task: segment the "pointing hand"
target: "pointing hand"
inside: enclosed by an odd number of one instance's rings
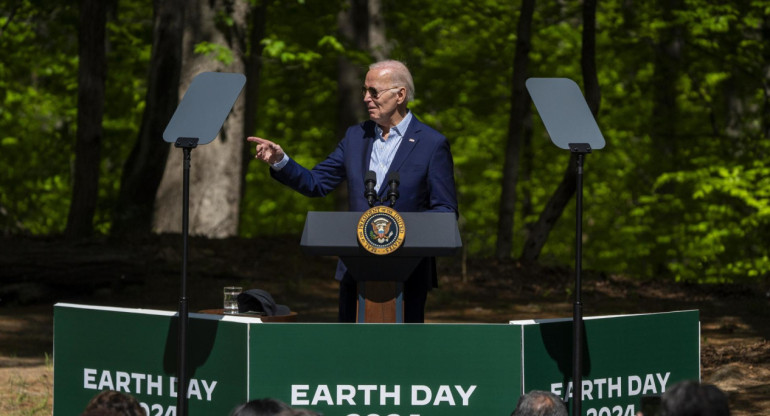
[[[255,159],[261,160],[272,165],[281,161],[285,155],[280,145],[277,144],[265,139],[257,137],[248,137],[246,141],[256,143],[256,152]]]

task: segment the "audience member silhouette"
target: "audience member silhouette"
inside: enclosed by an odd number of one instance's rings
[[[696,381],[682,381],[672,386],[663,394],[661,402],[661,416],[729,416],[730,413],[727,396],[717,387],[711,384],[700,383]]]
[[[250,401],[241,405],[234,410],[231,416],[318,416],[318,413],[303,409],[294,409],[285,403],[279,400],[270,398],[263,398]]]
[[[567,410],[565,405],[557,395],[544,391],[534,390],[521,396],[515,409],[511,416],[568,416]]]
[[[120,414],[113,410],[103,409],[95,409],[91,410],[88,410],[83,412],[80,416],[120,416]]]
[[[99,393],[90,400],[81,416],[147,416],[145,411],[141,406],[136,398],[128,394],[110,390],[106,390]]]
[[[294,409],[287,413],[281,413],[280,416],[323,416],[322,414],[312,411],[305,409]]]

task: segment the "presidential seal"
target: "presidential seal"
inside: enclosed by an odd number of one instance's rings
[[[357,228],[357,234],[358,240],[365,250],[376,255],[383,255],[388,254],[396,250],[402,245],[405,235],[405,224],[402,217],[392,208],[385,206],[377,206],[371,208],[362,214],[359,220]]]

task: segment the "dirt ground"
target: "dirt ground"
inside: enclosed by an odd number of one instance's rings
[[[180,294],[182,239],[177,235],[153,236],[143,241],[88,241],[69,244],[55,238],[0,237],[0,415],[51,415],[53,397],[53,306],[56,302],[176,310]],[[715,384],[729,394],[733,416],[770,415],[770,293],[765,285],[691,285],[660,281],[641,281],[584,270],[582,290],[585,316],[699,309],[701,314],[702,380]],[[336,259],[307,256],[299,250],[297,236],[268,239],[239,239],[209,240],[191,237],[188,264],[188,298],[191,311],[219,307],[221,301],[220,288],[229,284],[268,290],[279,303],[289,305],[304,322],[335,322],[337,288],[332,276]],[[537,319],[572,316],[574,273],[568,268],[529,266],[478,259],[464,261],[459,257],[439,259],[440,288],[429,295],[426,322],[505,323],[514,319]]]

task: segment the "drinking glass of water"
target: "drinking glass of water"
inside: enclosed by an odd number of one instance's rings
[[[238,306],[237,297],[242,291],[242,287],[232,286],[225,286],[224,289],[224,314],[238,314]]]

